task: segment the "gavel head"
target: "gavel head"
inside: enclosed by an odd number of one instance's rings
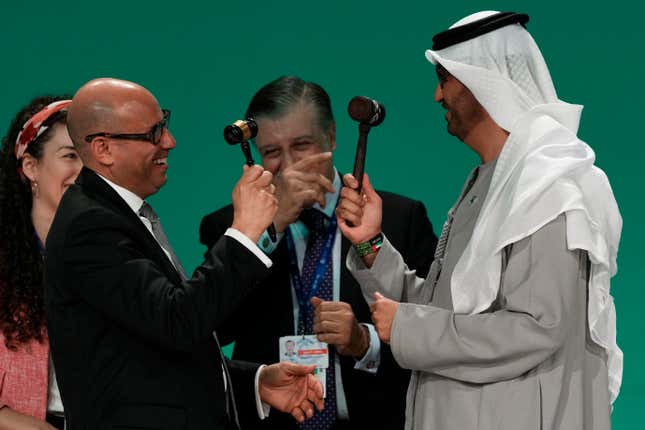
[[[382,123],[385,118],[385,107],[375,100],[362,96],[357,96],[352,98],[348,106],[348,112],[351,118],[362,124],[366,124],[373,127]]]
[[[258,130],[257,123],[253,119],[249,118],[246,120],[237,120],[232,124],[225,127],[224,132],[224,138],[226,142],[232,145],[247,141],[256,137]]]

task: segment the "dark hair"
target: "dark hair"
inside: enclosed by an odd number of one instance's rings
[[[42,96],[34,99],[15,116],[10,125],[8,132],[2,141],[2,148],[0,154],[0,328],[5,338],[6,347],[15,351],[19,345],[34,339],[42,342],[45,334],[45,318],[43,280],[43,260],[38,239],[35,233],[31,218],[32,198],[30,183],[19,176],[18,169],[19,164],[14,151],[16,139],[24,124],[35,114],[51,103],[60,100],[69,99],[69,96]],[[51,116],[43,124],[51,126],[27,146],[26,152],[38,160],[42,157],[44,145],[53,135],[53,123],[66,124],[66,111],[59,111]]]
[[[269,83],[261,88],[253,97],[246,111],[246,118],[257,118],[262,116],[277,117],[282,115],[288,111],[293,106],[301,101],[311,103],[316,109],[318,113],[318,123],[322,130],[327,130],[334,121],[329,94],[319,85],[312,82],[306,82],[298,77],[290,76],[283,76]]]

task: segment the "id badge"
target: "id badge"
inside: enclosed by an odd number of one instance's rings
[[[279,349],[280,361],[286,361],[301,365],[315,365],[316,367],[314,374],[321,383],[324,391],[324,396],[326,396],[326,370],[329,365],[329,355],[328,344],[324,342],[320,342],[315,335],[295,335],[293,336],[284,336],[279,338]]]

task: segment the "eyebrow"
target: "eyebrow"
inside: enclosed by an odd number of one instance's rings
[[[75,147],[72,145],[65,145],[60,147],[55,151],[58,152],[61,150],[66,149],[70,149],[75,150]]]

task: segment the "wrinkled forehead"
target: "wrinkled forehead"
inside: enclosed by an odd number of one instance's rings
[[[151,126],[160,121],[163,117],[163,113],[160,106],[154,97],[142,100],[140,99],[127,100],[118,105],[115,110],[115,115],[118,122],[123,124],[132,125]]]

